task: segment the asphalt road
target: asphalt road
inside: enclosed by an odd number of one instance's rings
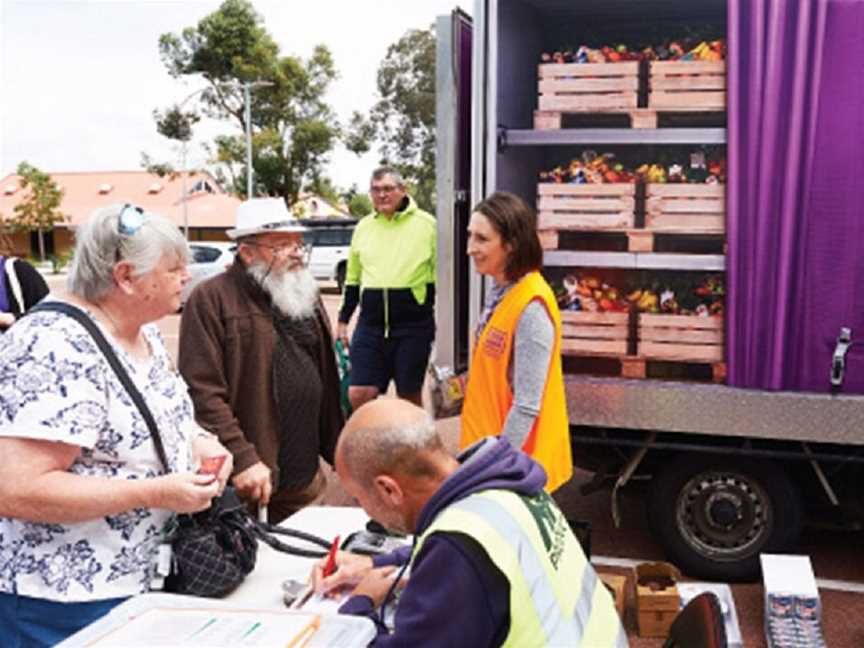
[[[864,645],[864,628],[856,621],[864,616],[864,561],[861,556],[862,533],[813,528],[805,530],[798,553],[810,555],[817,578],[839,581],[820,585],[823,608],[823,622],[825,637],[830,648],[859,648]],[[580,471],[555,495],[568,518],[586,520],[592,527],[592,551],[595,561],[626,565],[612,570],[627,574],[629,561],[662,560],[663,552],[651,535],[646,506],[638,483],[624,490],[622,500],[623,521],[620,528],[615,528],[611,518],[608,491],[602,491],[585,497],[580,494],[579,487],[590,479],[590,474]],[[733,591],[744,640],[744,648],[761,648],[766,645],[763,634],[762,587],[758,585],[734,585]],[[662,639],[638,639],[631,591],[626,622],[632,648],[654,648],[662,645]],[[169,349],[176,357],[180,315],[170,315],[158,323]],[[338,477],[330,471],[324,503],[332,505],[349,505],[354,504],[339,486]],[[458,418],[439,421],[439,430],[447,446],[455,451],[458,445],[459,427]],[[324,283],[322,287],[322,298],[334,324],[340,300],[334,284]],[[62,293],[64,289],[64,277],[48,276],[52,291]]]

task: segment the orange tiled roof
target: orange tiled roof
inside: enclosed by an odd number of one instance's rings
[[[71,219],[60,227],[75,226],[85,221],[96,208],[122,202],[129,202],[167,217],[180,227],[184,225],[181,177],[161,177],[144,171],[108,172],[85,172],[51,173],[51,177],[65,191],[60,209]],[[236,206],[241,202],[239,198],[225,192],[210,173],[203,172],[188,174],[186,180],[188,223],[191,228],[226,228],[234,226]],[[24,194],[19,185],[19,176],[11,174],[0,180],[0,214],[9,217]],[[202,191],[192,193],[198,181],[206,181],[213,193]],[[14,186],[15,192],[8,193]]]

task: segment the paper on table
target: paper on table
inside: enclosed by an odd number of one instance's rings
[[[89,645],[96,647],[121,645],[127,648],[194,646],[213,648],[227,648],[237,646],[252,646],[260,648],[284,648],[294,646],[304,646],[320,626],[320,615],[308,612],[280,612],[232,610],[222,609],[187,609],[153,608],[132,619],[126,624]]]

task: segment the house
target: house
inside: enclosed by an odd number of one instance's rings
[[[298,196],[297,201],[291,205],[291,211],[297,217],[303,219],[322,219],[338,217],[350,217],[350,214],[346,206],[342,204],[334,204],[321,196],[313,193],[305,192],[301,192]]]
[[[128,202],[169,218],[182,229],[187,228],[189,240],[227,240],[225,230],[234,226],[235,212],[240,199],[226,192],[209,172],[190,172],[185,175],[185,202],[183,177],[178,173],[163,177],[144,171],[105,171],[101,172],[84,172],[50,173],[52,178],[64,192],[60,209],[67,217],[68,221],[56,225],[53,231],[46,234],[46,252],[60,254],[74,247],[74,228],[84,222],[98,208],[112,204]],[[14,215],[14,208],[27,194],[20,187],[18,175],[10,174],[0,180],[0,215],[8,219]],[[11,237],[15,254],[38,254],[38,241],[35,234],[19,233]]]

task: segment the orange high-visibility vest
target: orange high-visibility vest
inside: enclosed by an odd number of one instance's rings
[[[561,317],[555,298],[550,288],[539,272],[531,272],[518,281],[497,306],[482,332],[473,353],[462,411],[460,447],[464,449],[483,437],[501,434],[513,401],[512,388],[508,380],[508,367],[511,360],[513,339],[518,321],[526,306],[535,298],[544,304],[554,325],[554,345],[539,414],[521,449],[545,467],[547,478],[546,490],[551,493],[571,477],[573,470],[560,348],[561,334]]]

